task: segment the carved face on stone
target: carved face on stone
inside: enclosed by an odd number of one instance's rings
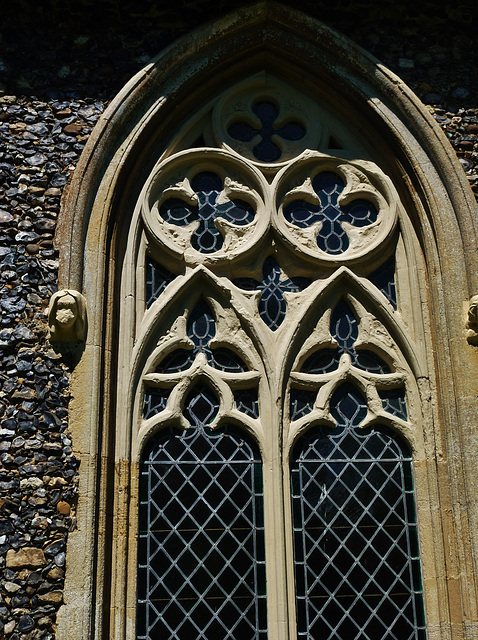
[[[71,328],[75,323],[78,316],[78,306],[74,297],[69,292],[57,300],[55,320],[58,325],[65,329]]]
[[[73,290],[62,290],[53,294],[50,303],[48,311],[48,320],[50,333],[49,337],[51,342],[74,342],[84,340],[86,329],[86,303],[84,298],[81,293]]]

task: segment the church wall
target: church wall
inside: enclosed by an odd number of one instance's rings
[[[56,614],[62,602],[67,534],[78,526],[75,515],[78,462],[68,428],[69,378],[75,360],[68,354],[53,348],[47,338],[46,308],[58,285],[58,248],[54,240],[62,195],[95,122],[124,83],[167,45],[200,24],[229,12],[241,3],[198,0],[158,9],[153,2],[124,3],[121,11],[115,2],[79,2],[68,14],[62,2],[37,3],[22,1],[3,11],[0,38],[0,548],[0,636],[10,640],[54,639]],[[358,43],[396,73],[417,93],[449,137],[478,199],[478,56],[473,45],[473,23],[478,13],[473,2],[457,2],[440,9],[435,3],[391,2],[341,2],[331,3],[302,1],[290,3]]]

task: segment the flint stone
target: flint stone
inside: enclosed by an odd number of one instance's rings
[[[9,222],[13,220],[13,216],[8,212],[2,209],[0,209],[0,223],[4,223]]]
[[[468,97],[470,92],[467,88],[463,87],[458,87],[451,92],[451,97],[455,99],[460,99],[458,100],[464,99]]]
[[[30,630],[34,628],[35,624],[35,623],[32,617],[28,615],[23,615],[20,619],[18,625],[18,630],[21,632],[25,632]]]
[[[18,360],[16,364],[18,371],[30,371],[32,367],[31,363],[25,360]]]
[[[13,332],[13,337],[17,340],[33,340],[34,336],[33,332],[29,329],[23,325],[20,325],[16,327],[16,328]],[[0,332],[0,337],[1,339],[1,334],[4,332]]]
[[[64,186],[68,181],[68,176],[64,174],[57,173],[55,174],[54,174],[50,182],[51,186],[56,187]]]
[[[62,515],[69,516],[70,514],[70,506],[67,502],[63,501],[59,501],[57,504],[57,511]]]
[[[24,607],[29,604],[30,600],[31,599],[27,596],[23,595],[19,595],[17,596],[13,596],[12,601],[12,606],[15,608]]]
[[[443,97],[441,94],[433,92],[427,92],[429,93],[425,93],[422,97],[422,101],[427,104],[441,104],[443,101]]]
[[[4,535],[10,533],[14,531],[14,527],[9,519],[4,519],[0,520],[0,534]]]
[[[27,449],[37,450],[42,447],[42,442],[35,438],[34,439],[26,440],[24,445],[26,450]]]
[[[15,236],[15,240],[18,242],[30,243],[40,237],[36,232],[27,232],[23,231],[25,232],[20,232]]]
[[[41,479],[36,477],[31,477],[33,478],[25,478],[20,481],[20,485],[21,489],[37,489],[41,487],[43,487],[44,483]]]
[[[8,313],[19,313],[25,309],[26,305],[26,301],[19,297],[16,296],[14,297],[3,298],[0,303],[2,308]]]
[[[27,580],[28,584],[30,584],[34,585],[38,584],[42,581],[42,577],[40,573],[36,572],[32,572],[29,576]]]
[[[53,220],[45,218],[37,220],[33,223],[33,224],[35,228],[39,231],[44,232],[49,232],[54,231],[56,226],[56,222]]]
[[[7,622],[4,629],[6,634],[12,633],[16,625],[16,621],[14,620]]]
[[[44,136],[48,134],[49,133],[49,129],[48,128],[45,124],[41,123],[37,123],[35,124],[31,124],[27,126],[27,130],[31,132],[40,136]]]
[[[42,165],[46,163],[48,159],[45,155],[38,153],[37,153],[26,159],[27,163],[32,166],[37,166]]]
[[[71,123],[73,124],[68,124],[63,128],[64,133],[71,135],[76,135],[80,133],[81,133],[83,127],[79,124],[75,124]]]
[[[43,567],[48,564],[43,550],[33,547],[24,547],[16,551],[11,549],[7,552],[6,559],[6,566],[9,568],[34,568]]]
[[[15,391],[12,395],[12,400],[27,400],[27,401],[36,399],[37,397],[36,391],[28,387],[23,387]]]
[[[64,577],[64,570],[57,566],[53,566],[47,574],[47,577],[52,580],[56,580],[60,579]]]
[[[47,627],[51,625],[52,623],[52,618],[45,616],[44,616],[37,620],[38,627]]]
[[[9,481],[0,481],[0,491],[9,491],[14,489],[18,487],[19,485],[18,479],[15,478]]]
[[[53,188],[55,187],[51,188],[48,188],[44,195],[50,197],[57,196],[61,196],[61,190],[58,188]]]
[[[61,591],[46,592],[48,593],[39,594],[39,602],[46,604],[61,604],[63,596]]]

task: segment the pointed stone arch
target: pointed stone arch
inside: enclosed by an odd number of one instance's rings
[[[419,503],[432,500],[432,508],[422,506],[422,532],[439,530],[434,551],[423,542],[428,638],[472,638],[477,632],[476,589],[473,556],[478,558],[478,511],[472,454],[477,449],[471,431],[476,422],[478,385],[475,373],[478,355],[466,342],[465,315],[469,298],[477,292],[477,224],[474,199],[454,152],[437,124],[410,89],[396,76],[354,44],[314,19],[268,0],[238,11],[177,41],[137,74],[119,93],[99,121],[89,139],[63,201],[56,243],[60,251],[60,288],[82,291],[88,305],[88,333],[82,358],[74,373],[71,418],[73,445],[82,462],[80,472],[79,528],[70,536],[65,604],[59,620],[59,638],[132,638],[135,613],[127,594],[131,586],[121,572],[113,578],[118,584],[111,586],[109,538],[118,538],[128,527],[130,487],[137,481],[137,471],[128,454],[113,456],[118,436],[114,402],[119,372],[125,367],[116,355],[128,353],[135,328],[140,322],[134,303],[135,289],[121,290],[120,281],[136,279],[130,258],[139,246],[139,216],[132,213],[155,165],[180,150],[200,144],[200,119],[212,100],[231,87],[264,72],[317,99],[343,124],[337,137],[349,136],[351,149],[362,149],[364,161],[377,164],[394,186],[402,205],[399,248],[408,273],[396,275],[408,280],[410,324],[418,322],[423,345],[421,365],[430,372],[418,378],[428,436],[424,457],[415,468]],[[128,545],[116,545],[115,563],[128,563]],[[118,309],[130,318],[127,332],[117,330]],[[130,432],[120,431],[122,452],[131,451]],[[114,531],[110,511],[113,494],[116,498]]]

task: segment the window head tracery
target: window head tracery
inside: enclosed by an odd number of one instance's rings
[[[164,536],[176,536],[185,513],[201,503],[205,520],[194,519],[192,535],[215,546],[207,525],[225,488],[222,476],[214,476],[214,485],[195,483],[194,474],[209,473],[210,453],[229,430],[243,434],[220,460],[224,474],[232,473],[248,442],[255,452],[248,457],[247,503],[267,514],[251,550],[238,533],[223,560],[249,590],[243,601],[231,581],[219,587],[226,606],[207,604],[209,587],[195,583],[195,570],[180,569],[180,578],[204,605],[182,603],[181,587],[167,587],[158,605],[154,590],[141,583],[160,585],[161,571],[153,558],[166,558],[176,566],[192,549],[185,532],[176,539],[178,560],[155,534],[151,513],[167,510],[157,487],[140,505],[140,540],[150,551],[139,550],[138,609],[143,637],[154,632],[169,609],[177,611],[166,632],[181,639],[186,630],[206,639],[212,632],[254,640],[266,640],[266,627],[274,629],[293,590],[297,609],[288,622],[289,636],[309,637],[314,633],[374,640],[383,621],[388,619],[390,637],[424,638],[418,556],[410,481],[411,458],[398,435],[416,439],[416,380],[410,363],[398,306],[395,249],[399,241],[401,206],[390,179],[370,160],[351,153],[336,120],[315,101],[272,77],[259,76],[244,82],[212,101],[201,113],[204,146],[187,147],[193,135],[184,127],[171,150],[154,166],[135,211],[140,239],[137,259],[138,323],[136,335],[138,441],[147,443],[141,454],[143,486],[149,488],[158,451],[176,447],[172,442],[197,442],[203,454],[170,454],[167,463],[183,478],[194,503],[176,503],[177,513],[162,524]],[[336,532],[336,514],[317,529],[309,523],[320,518],[329,476],[334,495],[328,505],[347,521],[347,533]],[[366,533],[346,509],[362,507],[370,526]],[[264,571],[279,573],[279,594],[270,595]],[[216,526],[228,537],[232,511]],[[247,546],[244,578],[232,558],[243,556]],[[204,568],[212,583],[219,586],[221,571]],[[328,153],[331,139],[340,140],[340,157]],[[320,545],[330,539],[335,542],[329,560]],[[401,527],[389,529],[388,520],[399,517]],[[252,515],[247,526],[251,537],[257,523]],[[197,470],[190,472],[186,457],[194,458]],[[312,467],[304,461],[312,450]],[[295,554],[295,575],[289,553]],[[172,491],[165,478],[165,495]],[[350,572],[345,557],[355,564]],[[341,604],[345,593],[351,605]],[[236,501],[238,513],[246,508]]]

